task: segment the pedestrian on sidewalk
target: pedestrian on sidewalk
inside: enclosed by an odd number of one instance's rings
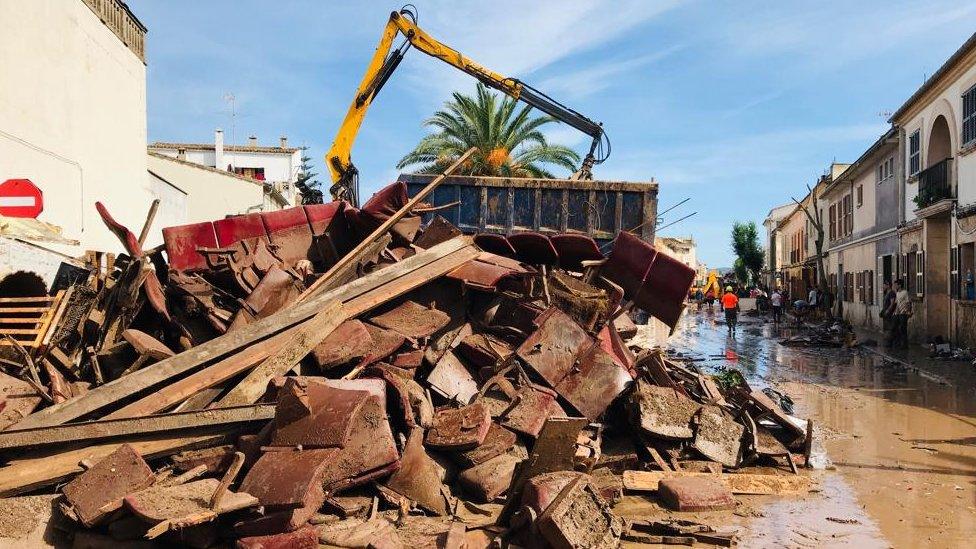
[[[732,286],[727,286],[726,291],[721,300],[722,306],[725,312],[726,321],[729,335],[735,336],[739,299],[734,292]]]
[[[892,288],[892,284],[890,280],[885,280],[883,284],[883,288],[882,292],[883,300],[882,306],[880,311],[880,315],[882,320],[882,328],[885,333],[890,332],[893,322],[893,312],[892,307],[895,300],[896,294]]]
[[[904,349],[908,349],[908,319],[913,315],[911,297],[905,288],[901,279],[894,280],[895,298],[893,302],[891,310],[892,314],[892,328],[889,336],[888,343],[888,347],[896,347]]]
[[[782,310],[783,296],[778,289],[774,289],[770,297],[770,301],[772,310],[773,320],[776,325],[780,322],[782,315]]]

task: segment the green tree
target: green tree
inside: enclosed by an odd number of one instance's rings
[[[556,166],[574,172],[581,157],[570,148],[548,142],[539,128],[558,121],[550,116],[531,117],[531,106],[518,107],[516,100],[500,96],[479,83],[474,96],[454,92],[452,99],[423,124],[435,131],[422,138],[415,148],[398,162],[397,169],[416,166],[419,173],[439,173],[454,162],[462,153],[472,147],[479,149],[458,172],[465,175],[554,178],[546,166]]]
[[[302,145],[299,171],[297,175],[296,187],[301,195],[303,205],[316,204],[322,204],[324,196],[320,188],[321,183],[315,178],[318,174],[312,170],[311,159],[307,153],[309,147]]]
[[[742,284],[754,283],[759,281],[759,274],[762,268],[764,259],[764,249],[760,246],[758,233],[755,223],[750,221],[745,223],[741,222],[735,222],[732,228],[731,239],[732,249],[736,256],[734,271]]]

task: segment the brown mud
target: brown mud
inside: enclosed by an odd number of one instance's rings
[[[613,510],[624,517],[680,516],[716,525],[726,524],[739,531],[741,547],[970,547],[976,539],[976,370],[970,363],[916,361],[915,368],[891,361],[868,349],[789,348],[778,344],[778,339],[796,333],[790,328],[779,328],[742,314],[736,338],[728,337],[721,314],[690,311],[666,346],[691,358],[705,373],[719,373],[730,366],[739,369],[754,388],[773,387],[793,398],[797,416],[812,418],[816,427],[815,461],[822,469],[811,473],[821,489],[805,497],[741,496],[737,510],[706,513],[669,513],[645,496],[626,496]],[[665,341],[661,328],[642,328],[636,339],[643,345]]]

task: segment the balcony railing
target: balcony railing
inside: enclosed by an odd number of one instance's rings
[[[914,200],[920,210],[941,200],[955,198],[955,190],[952,178],[952,158],[947,158],[921,171],[918,176],[918,193]]]
[[[102,20],[105,25],[115,33],[118,37],[139,59],[145,63],[145,40],[146,28],[132,13],[124,2],[120,0],[83,0],[86,5]]]

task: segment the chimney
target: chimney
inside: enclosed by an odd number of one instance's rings
[[[252,147],[254,147],[258,146],[258,140],[256,136],[255,135],[251,135],[248,139],[248,145]]]
[[[287,137],[285,136],[281,136],[280,139],[280,148],[287,148],[288,144],[287,143]]]
[[[224,135],[222,130],[218,128],[215,131],[215,169],[224,170]]]

